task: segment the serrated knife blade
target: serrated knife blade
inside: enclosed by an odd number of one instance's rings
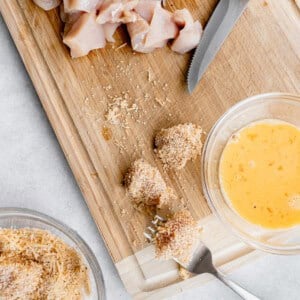
[[[232,29],[234,25],[246,7],[249,0],[220,0],[206,26],[199,44],[195,51],[188,73],[188,77],[187,80],[189,93],[193,93],[192,92],[202,77],[208,67],[221,47],[224,41]]]

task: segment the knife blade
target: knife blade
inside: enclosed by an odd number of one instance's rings
[[[188,72],[188,76],[187,80],[189,93],[193,93],[192,92],[202,77],[208,67],[221,47],[224,41],[232,29],[234,25],[246,7],[249,0],[220,0],[206,26],[199,44],[196,49]]]

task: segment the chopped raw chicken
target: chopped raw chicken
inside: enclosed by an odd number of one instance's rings
[[[124,24],[130,23],[131,22],[135,22],[138,18],[136,14],[132,11],[129,11],[125,10],[119,18],[119,22],[120,22]]]
[[[202,27],[199,21],[194,22],[191,26],[186,27],[180,31],[179,35],[172,44],[171,48],[172,50],[181,54],[185,53],[195,48],[199,43],[202,33]]]
[[[186,9],[182,9],[180,10],[176,10],[173,15],[173,19],[176,25],[177,25],[181,28],[184,28],[185,26],[189,26],[193,24],[194,22],[193,18],[190,12]]]
[[[181,9],[183,10],[178,10],[174,12],[173,18],[174,22],[180,27],[184,27],[180,31],[178,36],[172,44],[171,48],[172,50],[181,54],[185,53],[195,48],[199,43],[202,33],[202,27],[199,21],[194,22],[191,13],[186,9]]]
[[[161,6],[160,1],[154,0],[140,0],[138,4],[136,5],[134,9],[137,13],[139,15],[145,20],[149,23],[151,22],[154,12],[154,11],[157,6]]]
[[[64,4],[65,12],[72,12],[79,11],[92,12],[92,11],[100,6],[103,0],[63,0]]]
[[[107,24],[103,24],[104,33],[105,37],[108,42],[115,42],[115,38],[114,40],[113,36],[116,30],[121,24],[122,23],[105,23]]]
[[[63,41],[66,45],[70,47],[71,51],[71,56],[74,58],[86,55],[93,49],[104,48],[106,44],[104,31],[103,26],[96,22],[96,16],[95,12],[91,13],[86,13],[82,14],[79,18],[73,25],[69,32],[64,36]]]
[[[194,22],[193,17],[187,9],[178,10],[173,13],[162,7],[162,0],[32,0],[39,6],[47,10],[55,7],[60,4],[60,14],[61,20],[65,23],[64,32],[64,43],[70,47],[72,57],[77,57],[85,55],[91,50],[105,47],[106,41],[111,42],[115,42],[113,35],[119,26],[126,24],[131,41],[132,49],[138,52],[147,53],[151,52],[157,48],[161,48],[167,45],[170,40],[174,40],[170,49],[179,53],[184,53],[196,47],[199,42],[202,33],[202,29],[201,25],[198,21]]]
[[[141,0],[135,8],[138,17],[137,21],[127,24],[127,28],[131,39],[131,43],[134,50],[140,52],[147,53],[152,51],[156,48],[160,48],[165,46],[170,38],[171,39],[176,37],[178,33],[178,29],[175,23],[172,18],[172,14],[168,11],[162,8],[160,1],[152,0]],[[162,31],[162,27],[164,30]]]
[[[61,20],[65,23],[64,30],[64,35],[66,35],[72,27],[73,25],[79,18],[83,13],[84,12],[77,11],[79,12],[67,13],[66,12],[65,13],[63,4],[61,4],[60,7],[60,16]]]
[[[34,3],[43,9],[47,11],[55,8],[59,6],[62,0],[33,0]]]
[[[67,15],[69,15],[65,12],[64,5],[62,2],[59,7],[59,12],[60,18],[63,23],[65,23],[67,19]]]
[[[157,48],[162,46],[166,44],[168,40],[176,37],[178,33],[178,29],[175,23],[172,19],[172,14],[168,11],[161,7],[160,3],[159,5],[156,5],[151,21],[150,25],[150,29],[146,37],[145,44],[146,47],[153,47]]]
[[[129,35],[131,39],[131,43],[133,50],[137,51],[138,52],[147,53],[151,52],[155,49],[150,47],[145,47],[145,38],[148,32],[150,27],[147,21],[146,21],[140,17],[139,17],[137,21],[135,22],[129,23],[127,24],[127,28]]]
[[[118,19],[122,12],[122,3],[118,1],[118,2],[106,0],[102,5],[99,13],[97,18],[97,22],[100,24],[103,24],[109,22],[113,22],[117,19]]]
[[[97,17],[97,21],[99,24],[103,24],[109,22],[111,23],[118,22],[122,19],[123,14],[132,10],[137,4],[139,0],[104,0],[103,4],[101,5],[99,13]]]

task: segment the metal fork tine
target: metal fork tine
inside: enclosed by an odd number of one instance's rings
[[[164,218],[158,215],[155,215],[155,218],[162,222],[166,221]]]
[[[153,227],[149,226],[147,227],[149,231],[153,234],[155,234],[157,230],[156,231]]]
[[[158,224],[159,220],[157,219],[153,219],[151,222],[152,224],[156,226]]]
[[[192,273],[199,274],[205,273],[209,273],[215,276],[228,286],[230,288],[244,299],[259,300],[259,299],[245,290],[241,287],[236,284],[223,276],[220,272],[217,271],[213,264],[212,260],[212,256],[210,251],[203,243],[199,241],[199,243],[195,249],[193,249],[193,255],[188,263],[183,263],[174,257],[173,258],[175,261],[187,270]],[[153,242],[155,238],[155,234],[158,233],[156,229],[159,224],[167,221],[159,215],[155,215],[154,220],[153,218],[152,223],[155,227],[148,226],[146,230],[150,231],[143,233],[146,238],[149,242]]]
[[[143,233],[143,234],[148,241],[152,241],[153,239],[152,235],[146,232]]]
[[[148,241],[152,242],[154,239],[155,235],[157,231],[156,229],[159,224],[159,223],[167,221],[165,219],[158,215],[155,215],[152,221],[151,222],[154,226],[154,228],[150,226],[147,227],[147,230],[150,232],[145,231],[143,234],[146,238]]]
[[[152,225],[153,223],[156,227],[159,222],[164,222],[165,220],[165,219],[158,215],[155,215],[154,219],[152,221]]]

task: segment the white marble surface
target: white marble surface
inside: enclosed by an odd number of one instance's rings
[[[91,217],[54,134],[50,126],[31,83],[3,21],[0,15],[0,189],[1,193],[0,202],[1,207],[7,206],[26,207],[46,213],[64,222],[79,233],[91,247],[100,262],[104,275],[108,299],[130,299],[126,292],[111,261],[108,253]],[[284,257],[282,256],[269,255],[251,264],[243,267],[230,277],[263,299],[278,300],[294,300],[300,299],[300,256],[294,256]],[[212,280],[211,282],[199,288],[174,297],[173,299],[240,299],[216,280]]]

